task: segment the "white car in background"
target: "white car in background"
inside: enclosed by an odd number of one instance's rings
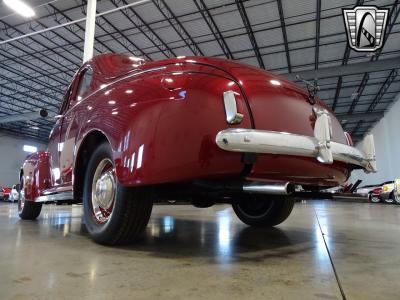
[[[396,179],[394,182],[388,183],[383,185],[382,189],[381,198],[387,203],[395,203],[400,204],[400,179]]]
[[[10,202],[14,202],[19,200],[19,196],[18,187],[20,185],[13,185],[8,199]]]
[[[359,188],[356,190],[356,193],[363,196],[369,196],[370,193],[375,189],[379,187],[382,187],[387,184],[393,183],[393,181],[387,181],[380,184],[371,185],[367,185]]]

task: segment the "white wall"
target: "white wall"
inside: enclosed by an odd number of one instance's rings
[[[398,95],[394,104],[380,121],[372,128],[371,132],[374,136],[375,144],[378,173],[374,173],[366,174],[362,171],[357,170],[353,172],[350,181],[354,182],[358,179],[363,180],[362,185],[381,183],[382,182],[395,179],[400,177],[400,100],[400,95]]]
[[[14,184],[18,183],[18,176],[20,168],[27,155],[29,155],[29,153],[23,151],[23,145],[27,145],[36,146],[38,149],[38,151],[46,149],[47,145],[29,140],[25,138],[19,138],[12,136],[5,135],[4,133],[0,132],[0,186],[6,186],[10,187]]]

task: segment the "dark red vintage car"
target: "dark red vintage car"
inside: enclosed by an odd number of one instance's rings
[[[295,187],[300,184],[304,190],[317,190],[338,185],[346,181],[353,169],[375,170],[374,150],[372,136],[367,138],[365,152],[354,148],[334,115],[321,101],[293,83],[260,69],[227,60],[202,57],[180,57],[150,62],[129,55],[105,54],[94,58],[79,69],[68,88],[55,125],[51,133],[48,151],[32,154],[25,162],[21,171],[21,195],[19,203],[19,213],[22,219],[34,219],[40,214],[42,203],[69,200],[83,203],[86,226],[94,241],[105,244],[119,244],[137,239],[145,228],[155,201],[170,200],[191,200],[196,207],[207,207],[217,202],[231,203],[237,215],[244,223],[254,226],[272,226],[283,222],[290,214],[294,204]]]

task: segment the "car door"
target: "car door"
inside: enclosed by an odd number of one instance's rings
[[[62,124],[62,129],[60,133],[60,157],[59,161],[60,171],[60,180],[62,185],[68,187],[72,185],[73,175],[73,166],[74,162],[76,137],[77,137],[82,123],[82,114],[80,114],[78,106],[79,102],[83,100],[90,92],[91,88],[93,73],[92,69],[88,66],[86,66],[77,73],[74,87],[70,97],[68,108],[63,117]]]
[[[59,162],[61,146],[60,141],[60,137],[62,128],[63,116],[68,107],[70,97],[72,90],[72,83],[68,88],[63,98],[62,105],[56,118],[56,122],[51,131],[49,137],[48,151],[51,157],[51,164],[53,181],[53,185],[56,186],[60,185],[61,181],[60,174]]]

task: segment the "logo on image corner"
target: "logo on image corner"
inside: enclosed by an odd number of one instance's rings
[[[352,9],[342,9],[344,21],[347,33],[348,41],[349,45],[353,50],[363,52],[372,52],[377,50],[383,46],[383,41],[385,34],[389,9],[380,9],[375,6],[357,6]]]

